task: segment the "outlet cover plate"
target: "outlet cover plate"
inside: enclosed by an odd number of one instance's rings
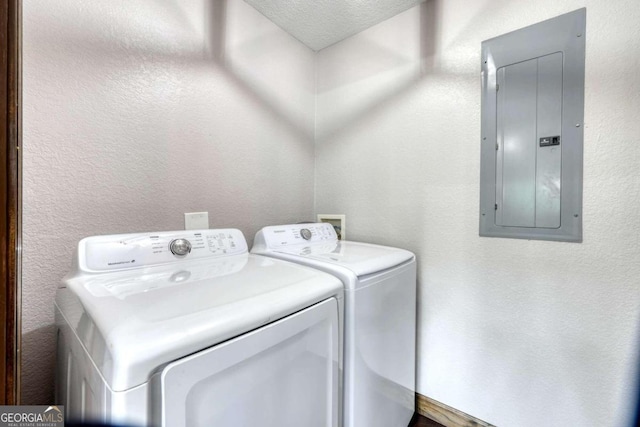
[[[208,212],[194,212],[190,213],[184,213],[185,225],[185,230],[189,230],[208,229],[209,225]]]

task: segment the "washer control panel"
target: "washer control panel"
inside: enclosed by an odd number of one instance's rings
[[[324,243],[337,241],[337,235],[332,225],[328,223],[313,223],[311,224],[296,224],[265,227],[259,232],[262,236],[267,247],[273,249],[294,245]]]
[[[105,236],[96,236],[83,239],[78,245],[78,266],[85,271],[102,271],[121,270],[152,265],[170,263],[182,260],[227,256],[247,253],[247,244],[242,232],[236,229],[214,229],[210,230],[194,230],[171,232],[126,234]]]

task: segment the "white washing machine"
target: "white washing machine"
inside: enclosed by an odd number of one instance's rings
[[[65,405],[67,420],[86,421],[132,426],[195,427],[313,426],[337,427],[341,424],[340,401],[342,283],[337,278],[310,268],[248,253],[245,238],[238,229],[220,229],[88,237],[79,242],[73,270],[64,280],[55,301],[58,332],[57,403]]]
[[[406,250],[370,244],[339,240],[333,227],[326,223],[267,226],[257,233],[251,252],[298,263],[332,274],[341,280],[345,288],[344,357],[344,427],[407,427],[414,413],[415,403],[416,305],[416,266],[414,254]]]

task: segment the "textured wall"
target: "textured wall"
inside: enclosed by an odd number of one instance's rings
[[[314,54],[241,0],[139,0],[133,1],[29,0],[23,4],[24,33],[23,136],[24,155],[23,306],[23,404],[52,403],[54,356],[53,300],[56,287],[70,266],[73,247],[79,239],[88,235],[183,228],[183,212],[209,211],[210,227],[239,227],[250,239],[261,225],[306,220],[313,212],[313,150]]]
[[[397,245],[417,252],[419,264],[419,393],[500,426],[624,426],[637,366],[640,316],[640,145],[637,140],[640,134],[640,3],[636,0],[593,1],[577,0],[481,0],[430,1],[318,53],[317,139],[316,144],[316,211],[347,214],[350,239]],[[587,6],[587,33],[584,183],[584,242],[580,244],[485,238],[478,237],[480,126],[480,43],[484,40],[581,7]]]

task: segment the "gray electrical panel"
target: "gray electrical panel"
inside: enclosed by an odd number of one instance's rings
[[[586,8],[579,10],[482,42],[482,80],[480,218],[480,236],[486,236],[581,242],[582,238],[582,180],[585,41]]]

